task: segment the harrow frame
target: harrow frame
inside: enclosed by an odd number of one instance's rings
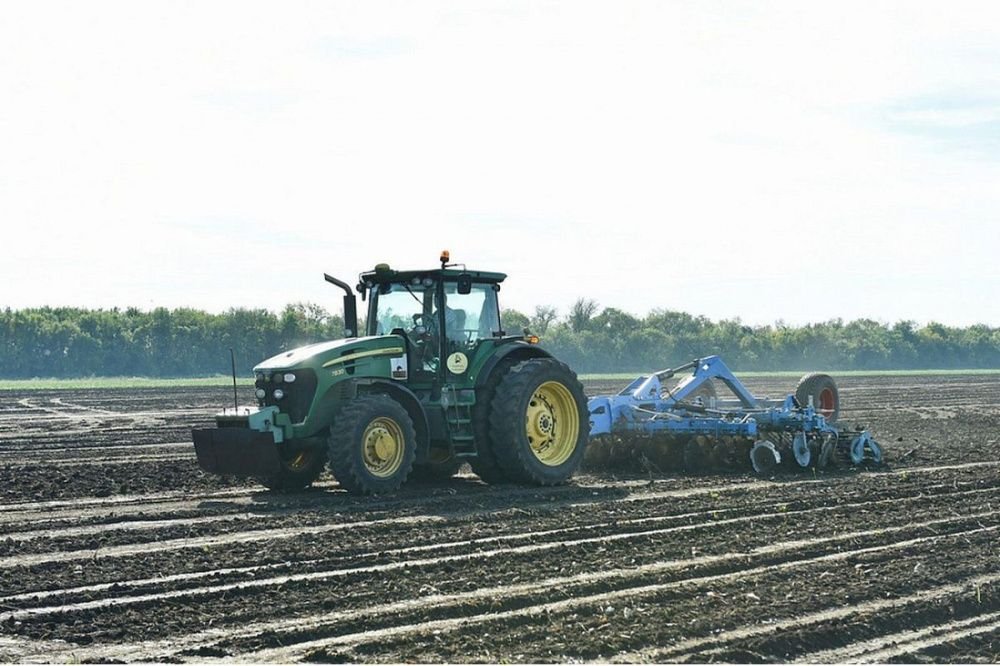
[[[718,356],[707,356],[677,367],[638,377],[617,394],[590,398],[588,405],[591,439],[606,435],[634,434],[652,436],[660,435],[680,437],[700,436],[731,443],[736,439],[754,440],[749,456],[751,464],[758,473],[769,471],[783,460],[782,451],[801,467],[824,466],[835,458],[858,465],[868,461],[879,465],[882,461],[882,449],[867,430],[847,428],[831,422],[815,407],[811,396],[806,404],[801,404],[794,394],[775,400],[754,396]],[[721,400],[703,395],[706,383],[719,381],[732,391],[736,399]],[[664,383],[687,369],[693,371],[671,389]]]

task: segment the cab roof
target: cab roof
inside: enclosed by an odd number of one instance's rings
[[[383,268],[381,264],[374,270],[360,273],[360,277],[363,282],[381,283],[390,282],[408,281],[416,277],[421,279],[425,277],[447,280],[453,280],[464,274],[470,275],[473,281],[500,283],[508,276],[504,273],[461,269],[453,267],[421,270],[404,270],[398,271],[387,266]]]

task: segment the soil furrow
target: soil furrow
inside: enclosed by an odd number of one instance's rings
[[[867,507],[873,508],[927,501],[921,492],[910,496],[809,508],[801,511],[783,509],[776,513],[761,512],[766,504],[681,513],[659,514],[634,518],[617,519],[612,522],[588,523],[546,530],[522,530],[512,533],[505,530],[503,534],[450,542],[432,541],[426,544],[392,548],[389,542],[377,551],[359,554],[352,558],[360,561],[425,552],[447,552],[453,550],[466,550],[479,546],[509,542],[533,542],[539,539],[576,533],[593,534],[610,529],[615,530],[633,526],[701,519],[702,523],[690,523],[682,528],[693,531],[710,526],[714,528],[743,521],[762,521],[779,516],[783,519],[816,512],[855,511]],[[288,562],[274,565],[257,565],[196,572],[135,580],[116,580],[112,582],[62,589],[31,591],[0,597],[0,603],[9,604],[52,597],[99,592],[113,587],[120,590],[202,579],[209,576],[217,578],[231,574],[242,574],[280,568],[290,568]],[[962,498],[970,498],[997,491],[996,487],[944,492],[949,503]],[[344,527],[371,528],[371,523],[355,523]],[[725,514],[747,514],[726,519]],[[574,542],[562,540],[561,544],[566,545]],[[641,537],[649,532],[640,532]],[[323,560],[310,560],[317,563]]]
[[[434,620],[334,636],[307,641],[286,647],[259,650],[245,657],[251,661],[269,663],[299,660],[313,652],[335,646],[352,646],[404,635],[467,629],[473,625],[518,617],[565,612],[580,607],[600,604],[657,593],[675,587],[727,580],[755,575],[771,569],[790,570],[823,561],[843,560],[858,555],[930,543],[957,536],[998,531],[996,526],[987,528],[978,528],[957,533],[916,538],[888,544],[821,555],[813,558],[801,559],[704,577],[696,580],[686,580],[622,589],[582,596],[576,596],[560,601],[531,605],[513,610]]]
[[[982,615],[897,633],[876,639],[863,641],[841,648],[808,654],[798,660],[802,663],[830,663],[841,662],[862,663],[885,662],[894,657],[918,652],[929,647],[960,639],[972,634],[965,632],[984,633],[1000,627],[1000,612],[991,612]],[[977,580],[971,582],[971,586],[986,584],[996,580]]]
[[[463,625],[541,613],[557,612],[602,601],[650,594],[673,588],[751,578],[769,571],[788,571],[820,562],[847,560],[861,555],[891,551],[963,536],[996,532],[1000,525],[933,534],[835,552],[809,549],[870,537],[882,538],[887,530],[862,531],[814,540],[777,543],[746,552],[661,562],[641,567],[592,572],[523,584],[477,589],[467,593],[426,596],[383,605],[252,625],[241,629],[220,628],[169,641],[172,654],[192,652],[219,641],[221,635],[236,639],[289,630],[314,634],[325,628],[334,629],[348,621],[353,625],[387,624],[388,628],[349,633],[301,643],[288,648],[259,652],[250,657],[255,660],[285,662],[306,652],[332,645],[358,644],[392,635],[458,628]],[[75,655],[85,659],[135,659],[163,658],[164,640],[151,644],[99,647]],[[468,615],[469,601],[481,600],[489,606],[502,606],[507,597],[518,598],[520,605],[508,612],[491,612]],[[436,610],[456,612],[458,616],[398,626],[405,610],[423,614]],[[894,532],[939,530],[956,519],[939,519],[915,526],[897,527]],[[681,572],[681,577],[664,583],[644,584],[652,577],[669,572]],[[617,587],[594,594],[587,594],[587,588],[603,582]],[[538,597],[556,593],[559,601],[539,603]],[[714,567],[724,572],[705,575],[703,567]],[[288,641],[292,637],[283,633],[281,640]]]

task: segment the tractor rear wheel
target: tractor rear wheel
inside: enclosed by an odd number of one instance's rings
[[[490,429],[490,409],[500,384],[517,361],[505,360],[499,362],[483,385],[476,390],[476,403],[473,407],[473,431],[475,443],[476,456],[469,461],[472,471],[488,484],[499,484],[509,482],[509,478],[497,461]]]
[[[334,420],[328,440],[329,465],[334,476],[342,487],[353,494],[375,494],[395,491],[405,482],[412,469],[416,453],[416,433],[411,417],[400,404],[387,395],[376,394],[355,398],[342,407]]]
[[[307,488],[319,477],[323,470],[326,462],[326,452],[321,448],[313,446],[294,446],[280,451],[281,466],[279,470],[273,474],[265,477],[259,477],[258,481],[272,491],[283,492],[294,492]]]
[[[839,403],[839,392],[836,384],[832,377],[826,374],[818,373],[809,373],[800,379],[795,392],[796,399],[802,407],[806,407],[809,403],[810,396],[816,412],[825,417],[828,422],[833,423],[837,421],[840,412]]]
[[[512,367],[498,387],[491,406],[490,431],[494,454],[499,466],[511,479],[538,485],[553,485],[565,482],[577,469],[584,456],[589,433],[586,399],[577,375],[566,365],[549,357],[524,361]]]

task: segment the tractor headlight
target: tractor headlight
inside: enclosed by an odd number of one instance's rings
[[[255,392],[255,396],[259,399],[264,399],[266,395],[266,391],[262,388],[258,388]]]
[[[264,373],[262,372],[257,372],[255,376],[256,381],[259,382],[264,382],[265,378]]]
[[[281,383],[283,375],[279,372],[275,372],[277,373],[274,373],[273,378],[272,377],[274,383]]]
[[[293,383],[296,379],[296,375],[292,373],[285,373],[283,376],[284,382],[289,383]]]
[[[281,389],[275,389],[273,393],[273,396],[275,400],[280,400],[284,398],[285,394],[285,392]]]

